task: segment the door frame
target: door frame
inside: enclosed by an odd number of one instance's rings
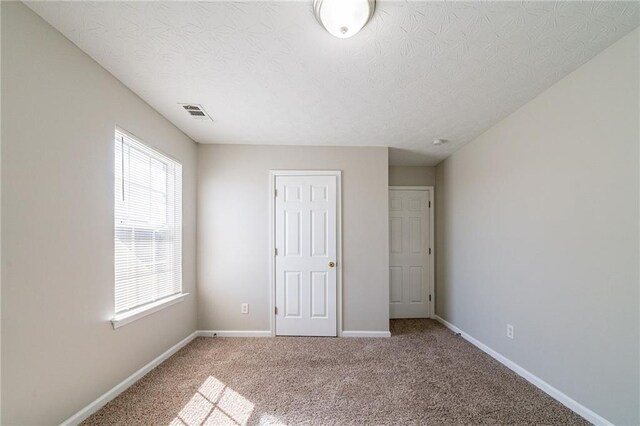
[[[342,337],[342,223],[342,193],[341,184],[342,170],[269,170],[269,220],[268,224],[269,234],[269,245],[268,249],[269,263],[269,282],[270,302],[269,306],[270,330],[271,337],[276,337],[276,320],[275,316],[276,296],[276,288],[275,264],[276,260],[275,251],[275,200],[276,178],[279,176],[336,176],[336,264],[336,318],[337,336]]]
[[[434,186],[389,186],[389,191],[393,190],[418,191],[427,191],[428,197],[428,201],[430,205],[428,209],[429,225],[429,246],[431,249],[431,253],[428,257],[428,262],[430,271],[429,276],[429,294],[432,295],[431,300],[429,303],[430,314],[429,318],[436,319],[435,306],[435,301],[436,297],[435,290],[435,240],[434,236],[435,208]]]

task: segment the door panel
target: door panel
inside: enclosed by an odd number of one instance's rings
[[[316,256],[327,257],[328,235],[328,211],[311,211],[311,225],[312,229],[311,234],[312,239],[311,242],[311,256]]]
[[[285,223],[284,227],[285,237],[285,254],[288,256],[301,256],[301,240],[302,236],[301,223],[301,211],[292,210],[294,211],[285,211]]]
[[[423,303],[422,294],[422,290],[424,282],[422,273],[423,267],[418,267],[413,266],[409,268],[409,275],[410,277],[409,282],[411,298],[410,301],[412,303]]]
[[[390,210],[389,228],[390,236],[390,318],[426,318],[431,317],[429,295],[430,264],[429,253],[430,229],[429,218],[429,195],[427,191],[413,190],[390,190],[390,198],[389,202]]]
[[[327,272],[311,272],[311,317],[318,318],[326,318],[328,310],[328,287]]]
[[[337,335],[337,248],[337,176],[276,176],[275,219],[275,238],[277,253],[275,260],[276,298],[276,335],[332,336]]]
[[[291,317],[300,318],[301,306],[300,277],[301,273],[297,271],[285,271],[285,306],[284,313],[285,317]]]
[[[390,247],[391,253],[402,254],[402,242],[403,238],[402,233],[402,227],[403,218],[399,217],[390,218]]]
[[[422,218],[416,217],[412,217],[408,219],[409,223],[409,236],[408,234],[411,255],[412,254],[418,255],[422,254],[423,238],[422,233],[422,229],[421,224]]]
[[[403,298],[402,277],[402,267],[392,266],[390,268],[390,303],[401,303]]]

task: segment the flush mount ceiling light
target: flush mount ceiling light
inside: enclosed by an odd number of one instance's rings
[[[356,34],[363,28],[373,15],[375,8],[375,0],[314,0],[314,14],[319,23],[331,34],[339,38],[347,38]]]
[[[436,146],[441,145],[447,143],[447,140],[445,139],[434,139],[432,143]]]

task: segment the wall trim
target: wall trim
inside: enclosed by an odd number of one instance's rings
[[[271,337],[272,335],[271,330],[198,330],[198,336],[207,337]]]
[[[79,424],[108,403],[136,382],[153,369],[162,363],[189,343],[195,338],[199,336],[199,332],[195,331],[151,361],[95,400],[62,423],[61,426],[74,426]]]
[[[435,315],[435,319],[450,330],[461,335],[460,336],[520,376],[565,406],[595,425],[609,426],[613,426],[613,423],[584,406],[567,395],[524,368],[499,353],[460,329],[439,316]]]
[[[387,338],[391,337],[391,333],[388,331],[346,331],[345,329],[342,333],[342,337],[346,337],[351,338],[355,337],[376,338]]]
[[[129,312],[115,316],[111,321],[113,328],[116,329],[149,315],[164,309],[168,307],[183,301],[185,297],[189,295],[189,293],[181,293],[175,294],[139,308],[133,309]]]

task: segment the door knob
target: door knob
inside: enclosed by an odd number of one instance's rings
[[[334,266],[335,268],[335,262],[329,262],[329,267],[333,268]]]

